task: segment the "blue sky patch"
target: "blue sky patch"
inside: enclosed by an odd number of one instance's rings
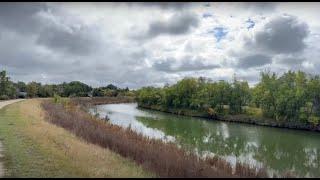
[[[226,36],[228,32],[226,28],[221,27],[217,27],[212,30],[208,31],[208,33],[213,33],[218,42]]]
[[[246,21],[247,29],[250,29],[254,27],[255,25],[254,21],[253,21],[250,19],[249,19]]]
[[[205,12],[207,13],[205,13],[201,16],[204,18],[212,17],[212,14]]]

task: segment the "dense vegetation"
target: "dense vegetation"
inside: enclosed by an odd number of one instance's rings
[[[315,125],[320,124],[320,77],[317,75],[308,75],[302,71],[295,72],[289,71],[278,77],[275,73],[265,72],[261,73],[260,82],[254,87],[250,88],[247,81],[241,81],[234,78],[232,82],[221,81],[213,82],[204,78],[185,78],[171,86],[166,86],[162,88],[149,87],[145,87],[138,90],[137,95],[138,105],[142,107],[160,107],[164,109],[180,109],[197,110],[205,112],[212,115],[226,115],[247,114],[269,118],[281,122],[290,122],[309,123]]]
[[[110,84],[104,87],[93,88],[86,84],[78,81],[66,82],[59,84],[43,84],[35,82],[23,83],[25,82],[11,82],[5,70],[0,73],[0,100],[22,97],[52,97],[56,95],[63,97],[96,97],[137,96],[138,106],[147,107],[159,107],[163,109],[172,109],[196,111],[200,111],[212,116],[234,115],[245,114],[268,118],[281,122],[296,122],[316,125],[320,124],[320,75],[309,75],[300,71],[297,72],[289,71],[280,76],[274,73],[266,72],[261,72],[260,82],[255,86],[250,88],[247,81],[241,81],[234,78],[232,82],[222,81],[213,82],[205,78],[186,78],[171,86],[167,85],[162,88],[150,87],[145,87],[140,89],[136,92],[127,88],[122,89]]]
[[[86,97],[90,96],[99,97],[107,96],[111,97],[120,96],[133,96],[134,92],[130,91],[128,88],[122,89],[110,84],[104,87],[93,88],[86,84],[79,81],[74,81],[67,83],[66,82],[59,84],[42,84],[37,82],[33,82],[25,83],[20,81],[16,83],[11,81],[9,77],[7,76],[6,71],[0,71],[0,100],[11,99],[21,97],[31,97],[29,98],[38,97],[53,97],[55,94],[64,97]]]
[[[46,113],[48,121],[73,133],[77,136],[90,143],[100,146],[104,148],[108,148],[117,153],[134,161],[147,170],[155,173],[161,177],[267,177],[267,173],[265,168],[250,168],[248,165],[236,162],[234,170],[228,162],[216,156],[214,157],[201,158],[194,153],[190,153],[182,148],[178,148],[175,144],[169,142],[165,143],[160,140],[148,138],[131,130],[130,128],[124,129],[119,126],[104,122],[96,118],[82,110],[81,105],[76,102],[82,102],[76,99],[63,100],[58,98],[58,101],[43,101],[42,106],[47,113]],[[111,97],[109,103],[114,103]],[[281,176],[290,176],[290,174],[286,175],[285,174]]]

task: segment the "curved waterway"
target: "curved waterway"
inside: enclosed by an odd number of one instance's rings
[[[117,104],[99,105],[90,111],[93,113],[98,113],[102,119],[107,115],[110,119],[111,123],[124,127],[129,127],[135,131],[149,137],[177,143],[181,147],[191,150],[203,156],[208,155],[218,155],[233,164],[237,161],[243,162],[255,167],[259,167],[263,166],[267,168],[270,175],[290,171],[301,177],[320,177],[320,155],[320,133],[258,126],[236,123],[231,123],[176,115],[138,108],[136,103],[126,103],[122,104]]]

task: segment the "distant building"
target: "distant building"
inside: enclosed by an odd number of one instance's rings
[[[18,98],[26,98],[27,97],[27,93],[25,92],[19,91],[17,94]]]

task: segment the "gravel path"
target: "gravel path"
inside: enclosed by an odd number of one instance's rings
[[[1,160],[2,159],[4,155],[3,154],[3,146],[1,142],[0,140],[0,142],[0,178],[4,176],[5,172],[5,167],[4,169],[3,162]],[[6,106],[7,105],[17,102],[24,100],[22,99],[16,99],[16,100],[0,101],[0,109]]]

